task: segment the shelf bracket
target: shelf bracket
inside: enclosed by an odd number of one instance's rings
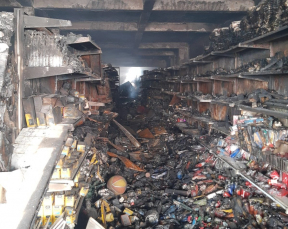
[[[263,49],[270,49],[270,45],[269,43],[255,44],[244,44],[240,43],[239,46],[239,47],[248,48]]]

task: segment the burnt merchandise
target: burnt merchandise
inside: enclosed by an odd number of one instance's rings
[[[260,36],[269,32],[277,30],[279,28],[287,25],[287,19],[288,15],[287,13],[288,5],[286,0],[266,0],[261,2],[258,6],[253,7],[244,18],[240,21],[236,21],[231,23],[229,27],[220,28],[216,29],[211,33],[210,38],[210,45],[205,49],[206,53],[213,51],[227,50],[232,46],[234,46],[241,42]]]

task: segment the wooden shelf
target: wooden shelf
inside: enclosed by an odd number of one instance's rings
[[[79,37],[74,40],[75,41],[69,41],[68,39],[67,45],[74,49],[75,50],[75,54],[80,55],[100,54],[102,53],[101,49],[97,44],[92,41],[90,37]],[[69,40],[69,37],[68,38]]]
[[[249,40],[244,42],[240,43],[242,45],[246,45],[261,44],[273,41],[278,39],[283,38],[288,36],[288,26],[286,26],[279,28],[279,29],[265,34]]]
[[[283,75],[288,75],[288,71],[286,72],[273,70],[271,71],[264,71],[260,72],[262,71],[256,72],[245,72],[241,73],[241,76],[268,76]]]
[[[101,78],[98,76],[90,72],[84,72],[82,73],[74,72],[71,66],[66,66],[68,67],[28,67],[24,68],[24,77],[26,80],[33,79],[43,78],[53,76],[67,75],[67,77],[77,78],[81,78],[90,77],[96,80],[100,80]]]
[[[204,99],[200,97],[202,96],[192,96],[192,99],[196,101],[205,103],[209,103],[213,100],[211,99]]]
[[[220,51],[213,51],[210,53],[205,55],[199,56],[190,60],[190,61],[183,64],[183,66],[192,65],[208,64],[212,62],[217,58],[226,57],[235,58],[236,53],[251,49],[264,49],[269,50],[270,46],[269,42],[276,40],[281,38],[288,37],[288,26],[284,26],[275,31],[270,32],[261,36],[257,37],[241,43],[226,50]]]
[[[229,102],[221,100],[211,100],[211,104],[217,104],[227,106],[234,107],[235,106],[235,102]]]

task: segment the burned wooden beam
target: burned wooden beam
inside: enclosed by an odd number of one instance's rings
[[[87,30],[92,31],[90,30],[103,31],[125,31],[129,32],[138,31],[138,27],[137,23],[133,22],[121,22],[115,21],[111,22],[103,21],[84,21],[80,22],[73,22],[72,26],[68,28],[60,28],[61,30],[66,31],[80,31]],[[199,32],[201,33],[206,32],[210,32],[214,31],[212,30],[218,27],[218,24],[208,23],[166,23],[152,22],[148,23],[142,32]]]
[[[157,0],[144,0],[143,3],[144,3],[143,7],[143,11],[141,14],[138,24],[138,30],[135,37],[135,42],[134,47],[137,48],[138,48],[143,36],[143,34],[148,23],[153,7],[156,1]]]
[[[153,5],[153,10],[162,11],[214,11],[237,12],[244,12],[255,5],[254,0],[244,0],[235,2],[234,0],[227,0],[223,1],[215,0],[196,0],[198,1],[190,0],[157,0],[154,6]],[[63,8],[86,9],[115,10],[143,10],[143,1],[141,0],[84,0],[80,2],[77,0],[48,0],[34,0],[34,8]],[[27,0],[18,0],[21,1],[29,1]]]

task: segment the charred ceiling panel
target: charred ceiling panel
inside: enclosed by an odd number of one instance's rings
[[[21,5],[18,1],[14,0],[1,0],[0,3],[0,7],[12,7],[10,6],[15,7],[21,7]]]
[[[94,30],[117,31],[137,31],[137,23],[133,22],[117,22],[95,21],[85,21],[81,22],[74,22],[72,26],[72,27],[63,28],[60,30],[67,30],[71,31],[72,30]]]
[[[82,1],[76,0],[48,0],[50,1],[44,0],[34,0],[34,7],[37,8],[78,8],[89,9],[110,10],[141,10],[143,9],[143,5],[142,0],[106,0],[105,1],[101,0],[80,0]]]
[[[254,1],[252,0],[241,0],[237,1],[233,0],[221,0],[223,1],[215,0],[204,0],[200,1],[190,0],[182,1],[184,0],[157,0],[157,1],[154,6],[153,10],[175,10],[196,11],[245,11],[249,9],[250,7],[254,6]]]
[[[156,31],[171,31],[190,32],[212,32],[215,27],[216,29],[217,25],[216,24],[200,23],[166,23],[152,22],[154,23],[149,23],[146,27],[145,31],[151,31],[149,32]]]
[[[239,20],[244,16],[246,12],[220,12],[216,11],[212,13],[211,12],[183,11],[152,11],[150,18],[151,23],[152,22],[176,22],[181,23],[187,22],[212,23],[221,24],[226,22],[227,21],[235,20]],[[172,17],[170,16],[173,15]]]

